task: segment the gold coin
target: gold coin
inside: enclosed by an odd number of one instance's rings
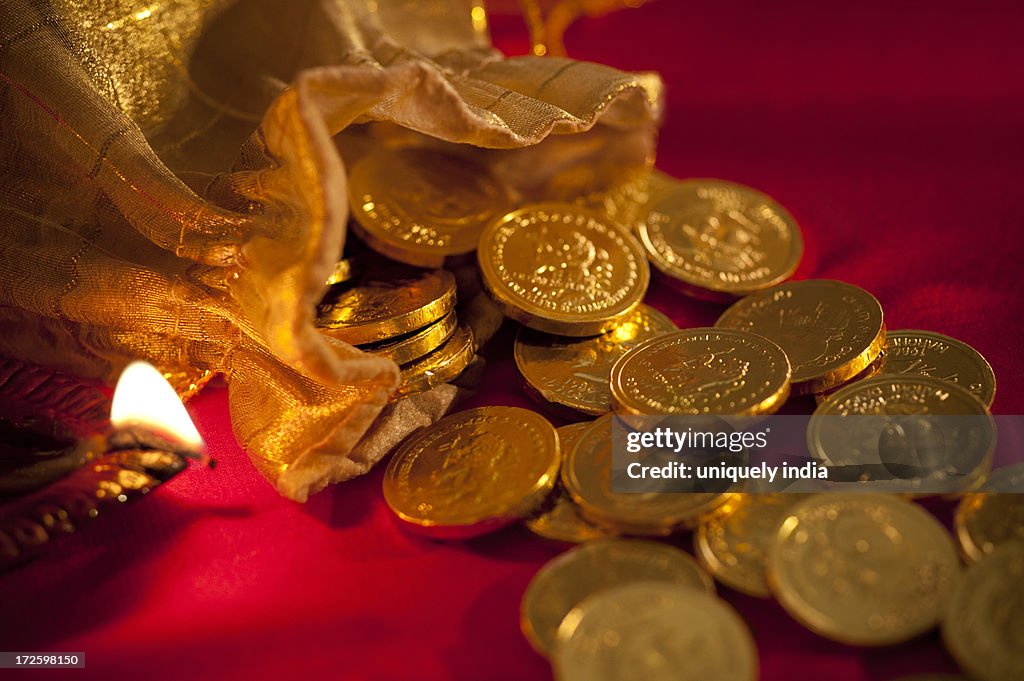
[[[581,514],[579,509],[565,490],[563,486],[559,483],[538,513],[525,521],[526,527],[535,534],[549,540],[570,543],[578,543],[609,536],[611,533],[588,522]],[[559,447],[563,457],[573,449],[578,439],[592,424],[589,421],[565,426],[557,429],[559,437]]]
[[[1024,556],[1024,544],[1015,543],[1006,545],[968,568],[953,595],[943,620],[942,633],[947,648],[966,674],[978,681],[1004,681],[1024,679]]]
[[[568,551],[545,564],[530,582],[521,603],[521,629],[531,645],[542,655],[549,656],[554,648],[558,628],[567,614],[590,595],[632,582],[662,581],[674,583],[706,593],[714,593],[713,581],[689,555],[678,549],[661,543],[639,540],[608,539],[588,543]]]
[[[354,345],[364,344],[388,339],[420,329],[441,319],[453,309],[456,296],[455,279],[450,272],[443,270],[424,271],[401,267],[387,269],[358,281],[355,285],[347,288],[332,287],[318,306],[317,325],[325,334]]]
[[[626,414],[713,414],[746,415],[774,413],[784,403],[789,393],[791,375],[789,361],[780,347],[764,337],[749,332],[714,328],[696,328],[662,335],[639,344],[617,360],[610,373],[611,398],[616,412]]]
[[[1024,495],[1017,493],[977,493],[965,495],[959,504],[954,517],[955,532],[963,554],[969,561],[977,561],[1004,545],[1012,541],[1024,542]]]
[[[873,362],[885,346],[885,330],[881,306],[871,294],[853,285],[831,280],[805,280],[786,284],[745,297],[726,310],[716,323],[716,327],[745,330],[760,334],[777,343],[786,353],[792,366],[793,391],[797,394],[823,392],[852,378]]]
[[[923,375],[958,384],[977,396],[987,407],[991,407],[996,391],[996,384],[993,370],[983,356],[970,346],[951,337],[928,331],[912,330],[888,331],[887,358],[881,373],[897,375]]]
[[[676,326],[666,317],[649,306],[642,304],[614,328],[602,335],[584,339],[574,339],[547,335],[522,327],[517,335],[514,351],[516,366],[528,384],[544,401],[564,406],[586,414],[599,415],[610,410],[609,373],[616,360],[634,346],[647,339],[676,330]]]
[[[644,167],[617,171],[610,181],[599,182],[598,179],[586,174],[582,177],[573,178],[564,172],[556,176],[556,184],[548,187],[546,193],[552,200],[567,201],[586,208],[599,211],[609,219],[628,228],[635,235],[641,224],[646,220],[651,202],[674,187],[676,180],[656,170]],[[594,188],[600,184],[602,188]]]
[[[413,434],[395,452],[385,472],[383,487],[385,501],[399,518],[436,536],[449,538],[474,536],[498,528],[529,513],[537,507],[554,485],[560,461],[557,434],[549,422],[535,412],[513,407],[481,407],[453,414]]]
[[[857,475],[877,489],[895,492],[949,492],[970,490],[981,482],[990,467],[995,444],[995,424],[984,405],[972,394],[957,385],[924,376],[882,376],[851,384],[836,393],[816,409],[808,425],[808,447],[811,455],[827,466],[859,467]],[[835,418],[852,416],[877,418]]]
[[[593,523],[620,533],[644,536],[664,536],[683,528],[692,528],[701,516],[727,501],[729,490],[718,492],[676,492],[659,488],[646,492],[616,493],[612,491],[613,466],[611,432],[613,415],[609,414],[598,418],[583,435],[572,450],[565,453],[561,474],[562,484],[579,507],[584,517]]]
[[[856,382],[861,381],[878,376],[882,373],[886,358],[886,352],[883,350],[871,364],[858,374],[851,379],[844,383],[819,393],[814,393],[815,402],[820,405],[829,399],[838,391]]]
[[[771,594],[765,573],[768,549],[773,544],[779,528],[793,506],[804,499],[804,495],[787,493],[783,494],[734,494],[722,507],[703,519],[694,535],[695,554],[706,569],[723,584],[748,595],[765,598]]]
[[[869,646],[901,643],[936,626],[948,602],[959,574],[959,560],[951,538],[941,524],[919,506],[894,496],[880,494],[836,493],[813,496],[792,508],[781,526],[768,560],[769,583],[780,604],[796,619],[819,635],[847,644]]]
[[[698,297],[719,300],[747,295],[779,284],[794,274],[803,252],[803,242],[800,229],[791,215],[770,197],[749,187],[727,181],[708,179],[674,181],[672,189],[652,203],[646,219],[639,227],[639,236],[654,267],[685,291]]]
[[[742,618],[725,602],[709,594],[670,583],[641,582],[625,585],[593,595],[571,611],[560,626],[552,663],[557,681],[620,681],[627,678],[648,681],[754,681],[758,674],[758,660],[754,639]]]
[[[567,336],[586,336],[599,334],[613,328],[639,304],[649,284],[649,269],[641,247],[627,231],[597,212],[565,204],[539,204],[513,211],[487,228],[481,237],[478,255],[483,281],[487,290],[508,316],[536,330]]]
[[[366,352],[389,359],[399,364],[405,364],[420,358],[437,349],[449,339],[457,328],[458,321],[455,311],[452,310],[440,320],[418,330],[385,341],[359,346]]]
[[[475,355],[472,332],[467,324],[461,322],[450,337],[439,348],[420,358],[401,367],[402,382],[392,399],[415,393],[422,392],[455,379],[468,367]]]
[[[471,253],[476,249],[482,229],[508,212],[509,204],[508,192],[485,167],[467,158],[427,149],[404,148],[376,151],[357,161],[349,176],[349,198],[355,220],[354,231],[376,251],[407,264],[426,267],[441,267],[447,257]]]

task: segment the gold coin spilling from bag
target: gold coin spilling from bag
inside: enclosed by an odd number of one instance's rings
[[[786,284],[748,296],[738,301],[725,311],[716,323],[716,327],[749,331],[762,335],[778,344],[785,352],[792,366],[793,392],[799,394],[823,392],[851,379],[871,364],[885,348],[885,330],[881,305],[871,294],[856,286],[834,280],[805,280]]]
[[[790,510],[769,553],[768,568],[769,583],[778,601],[794,618],[819,635],[847,644],[869,646],[890,645],[906,641],[936,626],[949,601],[959,575],[959,561],[953,541],[941,524],[916,504],[891,495],[847,493],[813,495]]]
[[[421,267],[441,267],[448,257],[471,253],[476,249],[482,230],[507,212],[510,206],[506,188],[483,166],[467,158],[428,149],[405,148],[375,151],[358,161],[349,175],[349,198],[354,218],[353,230],[374,250],[398,261]]]
[[[589,415],[600,415],[610,410],[609,374],[615,361],[633,347],[646,340],[676,330],[676,326],[666,317],[649,306],[642,304],[615,327],[602,335],[584,339],[552,336],[521,327],[515,342],[514,355],[517,368],[527,383],[544,402],[560,405]]]
[[[437,349],[422,357],[401,367],[402,382],[393,397],[395,399],[411,394],[425,391],[456,379],[471,363],[475,355],[473,333],[466,323],[459,323],[452,335]]]
[[[486,229],[481,237],[478,258],[485,287],[507,316],[539,331],[574,337],[596,335],[613,328],[636,308],[647,290],[650,275],[646,258],[639,244],[626,230],[597,212],[565,204],[540,204],[513,211]]]
[[[804,499],[806,495],[786,493],[782,494],[735,494],[719,509],[705,517],[694,534],[694,551],[703,566],[720,582],[738,591],[755,597],[766,598],[771,595],[766,576],[767,552],[774,543],[779,528],[793,506]]]
[[[986,407],[992,407],[996,390],[996,380],[991,366],[979,352],[970,346],[951,337],[929,331],[913,330],[888,331],[886,362],[880,373],[896,375],[921,375],[955,383],[977,396]]]
[[[456,296],[455,278],[446,270],[427,271],[404,267],[386,267],[348,287],[332,287],[318,306],[316,324],[323,333],[353,345],[358,345],[382,341],[415,331],[443,318],[454,308]]]
[[[561,474],[561,482],[587,520],[618,533],[645,536],[666,536],[679,529],[694,527],[700,516],[711,511],[726,501],[731,488],[713,492],[677,490],[670,484],[656,486],[645,492],[618,493],[612,492],[612,414],[598,418],[582,436],[573,450],[565,454]]]
[[[750,332],[713,328],[696,328],[662,335],[639,344],[620,357],[611,370],[610,383],[612,402],[617,413],[638,415],[649,414],[692,414],[752,415],[775,413],[789,396],[791,371],[789,361],[781,348],[770,340]]]
[[[560,483],[556,483],[555,488],[539,512],[525,521],[525,526],[535,534],[549,540],[570,543],[578,543],[609,536],[614,534],[592,524],[581,515],[580,510]],[[558,427],[559,448],[563,458],[574,448],[579,438],[592,424],[589,421]]]
[[[361,350],[382,357],[389,359],[399,364],[406,364],[422,357],[436,350],[450,338],[458,326],[458,321],[455,311],[452,310],[440,320],[425,327],[388,340],[359,346]]]
[[[482,407],[459,412],[444,418],[407,438],[391,458],[384,476],[383,489],[385,501],[397,516],[411,526],[440,538],[458,538],[474,536],[499,528],[532,512],[552,489],[558,474],[560,458],[556,431],[548,421],[534,412],[514,407]]]
[[[1024,679],[1024,556],[1024,544],[1011,543],[995,551],[967,569],[951,599],[943,621],[942,631],[945,645],[964,671],[976,681],[1007,681],[1011,679]]]
[[[749,187],[727,181],[708,179],[672,181],[672,189],[650,203],[649,212],[638,233],[654,267],[685,292],[700,298],[715,300],[728,300],[770,288],[783,282],[795,272],[803,253],[803,242],[800,229],[791,215],[770,197]]]
[[[758,674],[758,660],[754,640],[746,624],[736,611],[722,600],[701,591],[663,582],[638,582],[598,593],[585,600],[568,614],[559,629],[553,660],[555,676],[559,681],[621,681],[626,678],[650,681],[754,681]]]
[[[879,491],[900,492],[961,492],[973,489],[980,484],[990,468],[996,440],[995,422],[978,398],[957,385],[924,376],[882,376],[851,384],[838,391],[816,409],[808,424],[808,448],[813,458],[831,467],[830,478],[840,473],[839,466],[848,468],[847,478],[858,479]]]
[[[1010,542],[1024,542],[1024,494],[1016,493],[977,493],[965,495],[959,504],[955,514],[954,523],[957,538],[963,555],[970,561],[977,561]]]
[[[531,645],[542,655],[550,656],[555,645],[558,628],[567,614],[589,596],[614,587],[634,582],[665,581],[708,593],[715,592],[712,580],[689,555],[676,548],[655,542],[639,540],[608,539],[588,543],[566,552],[545,564],[530,582],[521,603],[521,629]]]

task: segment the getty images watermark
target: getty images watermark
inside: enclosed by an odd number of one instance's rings
[[[609,427],[612,446],[611,491],[624,493],[738,491],[773,493],[842,491],[940,493],[969,491],[981,488],[994,473],[1024,462],[1024,417],[906,415],[902,416],[773,416],[751,417],[668,416],[632,416],[612,419]],[[1002,491],[1024,492],[1024,474],[999,476]]]

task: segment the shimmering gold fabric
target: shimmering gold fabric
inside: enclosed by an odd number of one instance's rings
[[[312,323],[315,305],[344,243],[346,219],[345,139],[374,141],[359,124],[382,120],[442,141],[490,148],[479,153],[525,196],[541,191],[557,169],[589,167],[589,160],[641,163],[650,155],[661,90],[657,78],[564,59],[505,58],[489,47],[484,11],[470,0],[6,0],[0,12],[0,353],[111,382],[130,359],[145,358],[164,370],[182,393],[219,371],[228,378],[233,429],[259,469],[284,494],[299,501],[326,484],[365,472],[397,439],[441,413],[454,391],[441,391],[377,418],[400,379],[396,365],[319,335]],[[588,131],[572,144],[548,135]],[[374,431],[354,457],[353,448],[372,425]],[[537,165],[540,157],[557,155],[560,162]]]

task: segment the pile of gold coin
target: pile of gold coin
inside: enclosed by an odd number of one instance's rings
[[[383,480],[384,499],[405,528],[445,540],[471,537],[519,522],[536,535],[572,548],[542,567],[524,593],[521,615],[522,633],[562,680],[687,679],[734,681],[758,677],[755,639],[743,619],[715,594],[714,583],[757,598],[774,597],[795,620],[825,638],[855,646],[894,645],[941,626],[945,643],[965,672],[980,680],[1024,679],[1024,501],[1002,491],[1021,488],[1024,466],[989,473],[993,432],[974,438],[968,480],[975,491],[960,498],[954,537],[907,494],[755,494],[736,486],[668,495],[661,486],[629,494],[612,493],[612,422],[652,415],[749,416],[776,413],[794,395],[813,395],[818,403],[807,434],[811,456],[834,464],[845,455],[820,427],[824,415],[960,414],[987,417],[995,395],[995,373],[976,349],[931,331],[890,331],[879,300],[853,283],[818,279],[791,280],[803,253],[802,229],[779,203],[755,189],[715,179],[677,180],[655,171],[630,172],[607,190],[581,190],[576,176],[552,179],[550,193],[527,202],[501,182],[500,173],[461,153],[427,148],[391,148],[365,155],[351,170],[349,189],[354,231],[370,249],[394,262],[359,267],[359,257],[339,263],[317,315],[322,333],[401,364],[404,381],[397,398],[453,379],[468,365],[477,344],[455,313],[456,281],[448,268],[477,266],[482,290],[517,328],[512,355],[527,392],[547,413],[582,421],[557,428],[533,410],[492,406],[459,411],[408,437],[392,455]],[[713,327],[684,329],[643,301],[654,269],[655,282],[694,297],[728,304]],[[674,545],[681,533],[692,533],[693,557]]]
[[[423,270],[394,263],[367,262],[363,268],[349,260],[342,260],[328,281],[330,287],[318,307],[316,325],[325,335],[356,346],[369,353],[390,359],[401,366],[402,382],[395,398],[429,389],[457,378],[475,355],[472,329],[458,320],[456,312],[456,280],[452,273],[443,269]]]

